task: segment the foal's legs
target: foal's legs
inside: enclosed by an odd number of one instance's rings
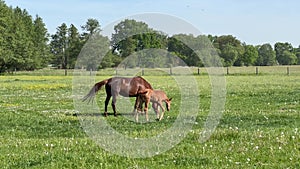
[[[160,114],[159,110],[158,103],[154,102],[152,103],[152,107],[156,114],[157,120],[159,120]]]
[[[161,115],[159,119],[159,121],[161,121],[164,115],[165,109],[163,106],[161,100],[158,104],[160,108],[161,106],[162,111]]]
[[[146,117],[146,121],[148,122],[149,121],[148,112],[148,106],[150,101],[150,97],[148,96],[146,96],[144,102],[145,100],[145,105],[144,110]]]
[[[142,100],[140,96],[137,96],[136,99],[134,109],[134,113],[133,111],[135,118],[136,122],[138,122],[138,113],[139,113],[137,109],[140,107]]]

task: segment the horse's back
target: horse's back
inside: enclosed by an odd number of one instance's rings
[[[160,101],[158,100],[162,101],[168,99],[168,98],[165,92],[161,90],[153,90],[152,95],[151,94],[152,100]]]
[[[108,83],[107,84],[112,91],[116,91],[121,95],[127,97],[135,97],[137,96],[139,91],[146,89],[153,89],[150,83],[146,81],[146,80],[139,76],[137,76],[132,78],[124,77],[116,77],[110,78]]]

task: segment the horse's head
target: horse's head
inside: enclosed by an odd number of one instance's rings
[[[171,102],[172,98],[168,99],[165,100],[167,111],[169,111],[171,106]]]

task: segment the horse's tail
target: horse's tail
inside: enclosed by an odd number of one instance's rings
[[[93,87],[86,96],[83,97],[82,101],[84,101],[88,100],[89,103],[95,96],[97,92],[101,89],[103,85],[107,84],[109,79],[107,79],[102,81],[101,81],[95,84]]]

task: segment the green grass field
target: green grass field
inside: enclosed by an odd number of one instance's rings
[[[283,74],[264,74],[260,75],[246,75],[226,76],[227,95],[226,100],[226,108],[216,130],[206,142],[200,143],[199,138],[210,107],[211,87],[209,77],[205,75],[195,77],[199,85],[200,97],[200,108],[196,122],[183,141],[164,153],[148,158],[132,158],[115,155],[103,149],[97,144],[84,132],[74,109],[72,91],[72,76],[34,76],[28,75],[0,76],[0,160],[1,168],[300,168],[300,76],[296,74],[287,75]],[[169,96],[174,98],[170,112],[165,112],[165,117],[161,122],[139,123],[134,123],[126,116],[110,116],[105,118],[114,129],[129,137],[146,137],[156,135],[172,126],[179,112],[180,100],[180,92],[169,76],[144,76],[155,88],[164,89]],[[104,89],[97,96],[97,101],[102,114],[104,107]],[[97,81],[110,77],[108,76],[96,76]],[[154,118],[155,113],[151,112],[150,119]],[[109,112],[113,112],[110,105]]]

